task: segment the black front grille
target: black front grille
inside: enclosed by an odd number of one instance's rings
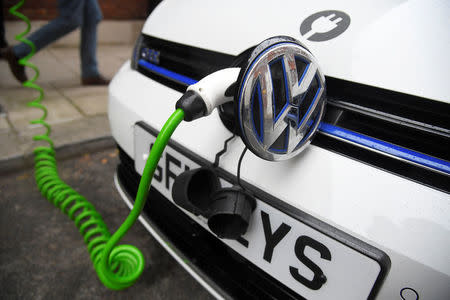
[[[231,249],[227,247],[211,234],[191,219],[155,189],[151,188],[144,212],[149,219],[169,243],[179,250],[194,268],[213,286],[224,292],[225,296],[235,299],[304,299],[268,275]],[[134,171],[134,161],[119,147],[120,162],[117,171],[119,181],[131,198],[135,198],[140,179],[140,175]]]
[[[347,81],[326,76],[328,102],[324,122],[366,136],[446,161],[450,161],[450,152],[447,147],[450,143],[450,104]],[[161,52],[159,66],[197,80],[219,69],[231,66],[238,66],[245,61],[251,47],[236,57],[216,52],[180,44],[144,35],[145,44],[149,47],[154,48]],[[313,144],[347,156],[368,164],[446,192],[450,192],[450,176],[444,172],[396,158],[340,140],[334,137],[320,134],[314,139]],[[187,86],[139,66],[137,71],[171,88],[184,92]],[[236,128],[232,105],[228,103],[219,110],[221,118],[229,129]]]
[[[160,53],[158,65],[166,69],[188,77],[197,81],[209,74],[224,68],[230,67],[235,57],[231,55],[216,52],[194,47],[184,45],[149,36],[144,35],[143,38],[142,46]],[[144,67],[138,65],[137,70],[141,73],[163,84],[184,93],[187,86],[151,72]]]

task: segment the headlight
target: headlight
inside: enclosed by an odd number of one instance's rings
[[[234,59],[234,56],[185,45],[153,37],[142,33],[137,40],[132,56],[131,63],[131,67],[146,76],[181,92],[185,92],[187,86],[218,70],[229,67]]]
[[[160,63],[160,51],[152,48],[149,44],[147,40],[143,34],[141,34],[137,40],[133,52],[131,66],[134,70],[138,68],[139,61],[142,59],[149,63],[156,64],[154,65],[159,65]]]
[[[143,35],[141,33],[137,39],[132,53],[131,64],[131,68],[133,69],[137,69],[138,62],[140,58],[140,54],[144,39]]]

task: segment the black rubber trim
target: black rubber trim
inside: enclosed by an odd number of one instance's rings
[[[204,49],[185,45],[145,35],[143,35],[143,47],[147,47],[160,53],[158,65],[174,72],[178,73],[196,80],[199,80],[205,76],[216,71],[231,66],[235,56]]]
[[[243,187],[252,193],[259,199],[271,206],[281,211],[320,232],[376,261],[380,266],[381,270],[368,299],[374,299],[380,288],[390,268],[391,262],[389,256],[384,252],[324,222],[294,207],[256,187],[246,182],[241,180]],[[168,145],[195,162],[203,166],[212,164],[206,160],[172,140],[170,140]],[[220,168],[216,169],[218,175],[228,181],[233,183],[237,183],[237,177]],[[141,127],[153,135],[157,137],[158,131],[142,121],[135,124]],[[246,258],[240,257],[244,260]]]
[[[356,104],[413,120],[432,125],[449,129],[450,125],[450,105],[446,103],[389,90],[326,76],[327,90],[327,96],[340,100]]]
[[[196,92],[189,90],[183,94],[181,98],[176,102],[176,109],[182,109],[184,112],[184,121],[193,121],[206,115],[207,109],[206,105],[201,96]]]
[[[146,47],[159,52],[159,61],[158,65],[172,71],[194,79],[199,80],[207,75],[219,70],[230,66],[234,59],[234,56],[204,49],[185,45],[161,39],[143,34],[142,48]],[[187,85],[173,81],[162,76],[154,73],[138,65],[137,71],[154,80],[164,85],[181,92],[186,92]]]
[[[337,107],[332,102],[327,104],[327,113],[324,118],[324,122],[331,123],[336,126],[384,141],[392,144],[399,145],[403,147],[448,161],[450,161],[450,151],[447,150],[450,143],[450,138],[440,134],[435,134],[434,132],[425,130],[419,130],[415,128],[406,126],[401,123],[388,122],[380,118],[372,116],[364,115],[356,111],[348,110]],[[339,115],[338,119],[333,117]]]
[[[153,73],[150,71],[138,65],[137,70],[142,74],[149,78],[179,92],[183,93],[186,91],[187,85],[176,82],[166,78],[160,75]]]

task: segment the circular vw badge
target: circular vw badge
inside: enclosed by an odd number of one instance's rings
[[[288,159],[301,152],[310,142],[319,125],[324,113],[325,99],[325,81],[324,76],[312,54],[296,40],[288,37],[275,37],[264,41],[255,48],[251,55],[246,67],[242,68],[238,81],[240,83],[235,100],[236,105],[238,122],[244,142],[251,151],[263,159],[274,161]]]

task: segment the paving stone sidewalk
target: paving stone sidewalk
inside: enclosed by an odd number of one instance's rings
[[[92,86],[88,87],[80,85],[80,61],[78,48],[72,47],[62,47],[58,48],[48,48],[39,52],[30,60],[40,68],[40,76],[37,82],[45,91],[45,97],[43,103],[48,109],[47,121],[53,127],[51,136],[57,149],[65,148],[67,153],[73,152],[75,147],[91,147],[96,143],[108,145],[113,145],[107,115],[108,86]],[[38,144],[31,139],[33,135],[44,132],[43,127],[36,125],[31,125],[29,121],[38,118],[42,115],[41,111],[27,106],[28,102],[34,99],[39,94],[31,89],[22,87],[11,75],[6,62],[2,59],[0,66],[0,173],[30,165],[32,161],[32,149]],[[119,46],[115,45],[102,45],[98,47],[99,70],[105,77],[112,78],[120,67],[131,55],[133,44]],[[26,72],[30,78],[34,72],[29,68]]]

